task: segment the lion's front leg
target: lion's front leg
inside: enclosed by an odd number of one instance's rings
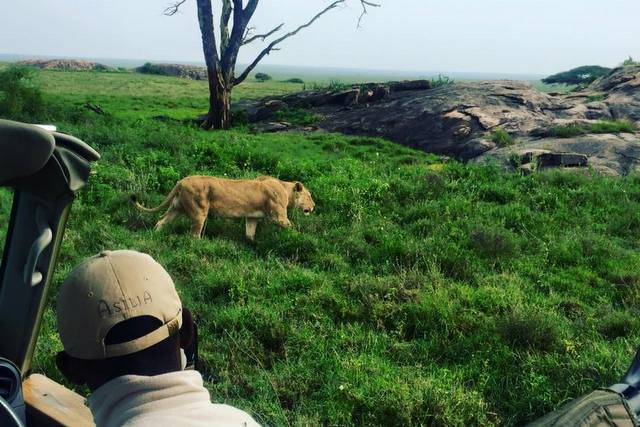
[[[283,228],[288,228],[293,227],[293,223],[288,219],[286,206],[284,206],[277,204],[273,204],[271,207],[270,216],[273,222]]]

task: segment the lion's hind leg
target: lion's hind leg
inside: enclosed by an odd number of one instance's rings
[[[166,224],[174,219],[180,213],[175,207],[171,207],[158,221],[155,226],[155,231],[160,231]]]
[[[256,229],[258,224],[259,219],[253,218],[246,218],[246,231],[245,235],[251,242],[255,242]]]

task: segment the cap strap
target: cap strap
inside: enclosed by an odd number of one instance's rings
[[[135,353],[146,349],[158,343],[179,331],[180,327],[180,321],[182,313],[181,309],[177,316],[172,319],[161,327],[141,337],[127,342],[115,344],[107,345],[104,346],[105,352],[105,357],[116,357]]]

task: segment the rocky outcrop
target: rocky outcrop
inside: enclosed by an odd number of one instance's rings
[[[238,107],[244,110],[252,121],[272,121],[281,108],[306,108],[324,118],[317,125],[324,130],[355,135],[379,136],[401,144],[433,153],[451,156],[467,161],[487,154],[498,159],[506,152],[513,154],[510,150],[501,148],[491,141],[491,134],[498,129],[507,132],[514,141],[516,149],[536,150],[543,149],[554,155],[537,158],[536,163],[542,168],[554,166],[571,167],[592,167],[606,173],[628,174],[640,160],[636,159],[635,152],[638,136],[634,134],[622,135],[586,135],[562,140],[555,138],[557,128],[574,125],[586,130],[578,133],[585,133],[600,120],[626,120],[640,124],[640,66],[617,68],[608,76],[598,80],[586,90],[565,95],[541,93],[527,83],[510,81],[464,82],[432,88],[428,81],[360,85],[341,91],[324,91],[304,92],[257,101],[246,101]],[[582,157],[569,157],[566,152],[586,155],[587,161]]]
[[[195,80],[207,80],[207,72],[206,68],[202,67],[178,64],[148,63],[135,69],[136,72],[145,74],[149,74],[170,76]]]
[[[17,62],[19,65],[38,68],[46,70],[84,71],[114,71],[115,69],[106,65],[94,62],[68,59],[42,60],[35,59]]]
[[[610,75],[596,81],[590,86],[589,91],[604,93],[604,97],[603,104],[607,106],[612,117],[616,119],[622,118],[631,120],[637,122],[640,126],[640,65],[616,68]]]
[[[351,134],[380,136],[399,143],[429,152],[448,155],[467,160],[496,147],[485,140],[484,135],[499,126],[513,135],[526,135],[538,128],[551,126],[557,117],[557,112],[573,108],[573,103],[541,93],[523,82],[494,82],[462,83],[426,90],[391,92],[386,102],[376,103],[367,106],[338,110],[323,107],[318,110],[326,119],[319,125],[327,130]]]

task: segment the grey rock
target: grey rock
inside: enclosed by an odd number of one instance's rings
[[[640,136],[636,134],[623,134],[619,135],[605,134],[603,135],[584,135],[573,138],[561,139],[556,138],[534,139],[524,139],[519,144],[509,147],[501,148],[487,152],[475,159],[474,162],[496,162],[508,169],[516,169],[521,164],[535,164],[532,159],[555,154],[569,163],[582,165],[584,161],[581,156],[586,156],[587,164],[593,171],[602,175],[610,175],[621,176],[640,171]],[[573,153],[571,157],[566,153]]]
[[[408,91],[427,90],[432,88],[431,82],[428,80],[408,80],[410,81],[389,82],[389,89],[394,92],[404,91]]]
[[[588,159],[586,155],[577,153],[560,153],[551,152],[547,153],[542,153],[537,156],[537,160],[539,168],[552,167],[586,167],[588,164]]]
[[[261,132],[267,133],[280,132],[288,130],[292,127],[291,123],[285,122],[262,122],[253,127],[256,131]]]

